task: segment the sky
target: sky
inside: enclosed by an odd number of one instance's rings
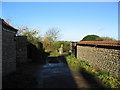
[[[118,3],[116,2],[2,2],[2,18],[5,19],[8,17],[11,17],[13,21],[11,24],[12,25],[17,28],[17,27],[22,25],[26,25],[31,28],[35,28],[39,30],[40,30],[40,35],[43,35],[48,29],[53,28],[59,28],[61,35],[61,39],[59,40],[70,41],[79,41],[87,35],[92,35],[92,34],[100,36],[106,36],[118,39]]]

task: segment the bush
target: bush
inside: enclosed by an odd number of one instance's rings
[[[88,35],[84,37],[81,41],[114,41],[116,39],[109,37],[101,37],[97,35]]]
[[[84,37],[81,41],[101,41],[101,38],[97,35],[88,35]]]

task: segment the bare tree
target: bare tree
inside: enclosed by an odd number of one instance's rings
[[[45,34],[45,37],[49,38],[51,42],[52,42],[56,41],[60,39],[60,30],[57,28],[53,28],[49,29]]]
[[[10,17],[8,17],[4,20],[9,24],[11,24],[13,21],[12,17],[8,16]]]
[[[57,28],[52,28],[48,30],[45,34],[45,38],[43,44],[44,44],[44,48],[48,51],[53,51],[54,49],[54,42],[60,39],[60,30]]]
[[[19,26],[15,23],[14,22],[13,18],[9,16],[6,18],[5,17],[5,22],[6,22],[12,26],[16,28],[17,27]]]

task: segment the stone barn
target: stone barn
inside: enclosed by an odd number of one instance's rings
[[[2,74],[3,76],[15,71],[16,71],[16,37],[17,29],[16,29],[7,23],[2,19],[1,18],[2,22],[2,72],[3,70]]]
[[[81,41],[77,43],[77,59],[89,62],[91,64],[98,69],[109,73],[114,76],[119,78],[120,74],[120,57],[119,59],[120,53],[120,41]]]

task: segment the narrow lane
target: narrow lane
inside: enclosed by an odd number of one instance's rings
[[[46,64],[42,66],[36,70],[35,77],[37,78],[37,82],[38,82],[37,88],[100,88],[104,89],[103,87],[98,80],[97,80],[93,77],[87,72],[80,72],[73,69],[68,65],[67,64],[66,60],[64,56],[60,56],[58,57],[49,57],[47,60],[47,64]]]
[[[31,85],[31,87],[33,86],[33,88],[92,88],[90,89],[95,88],[100,88],[104,89],[100,82],[95,79],[97,78],[95,78],[88,73],[89,72],[81,71],[77,71],[73,69],[68,65],[64,56],[60,56],[56,57],[48,57],[47,62],[47,63],[43,65],[34,63],[31,63],[23,65],[22,66],[21,68],[17,69],[18,72],[22,72],[27,78],[28,74],[29,76],[33,76],[35,79],[35,80],[31,82],[35,82],[35,84],[36,85]],[[22,87],[22,82],[21,85]],[[26,87],[28,87],[27,85]]]
[[[60,61],[58,57],[49,57],[47,60],[47,64],[43,65],[40,70],[37,71],[35,75],[36,75],[38,83],[38,88],[77,88],[77,86],[75,82],[71,72],[67,65]]]

